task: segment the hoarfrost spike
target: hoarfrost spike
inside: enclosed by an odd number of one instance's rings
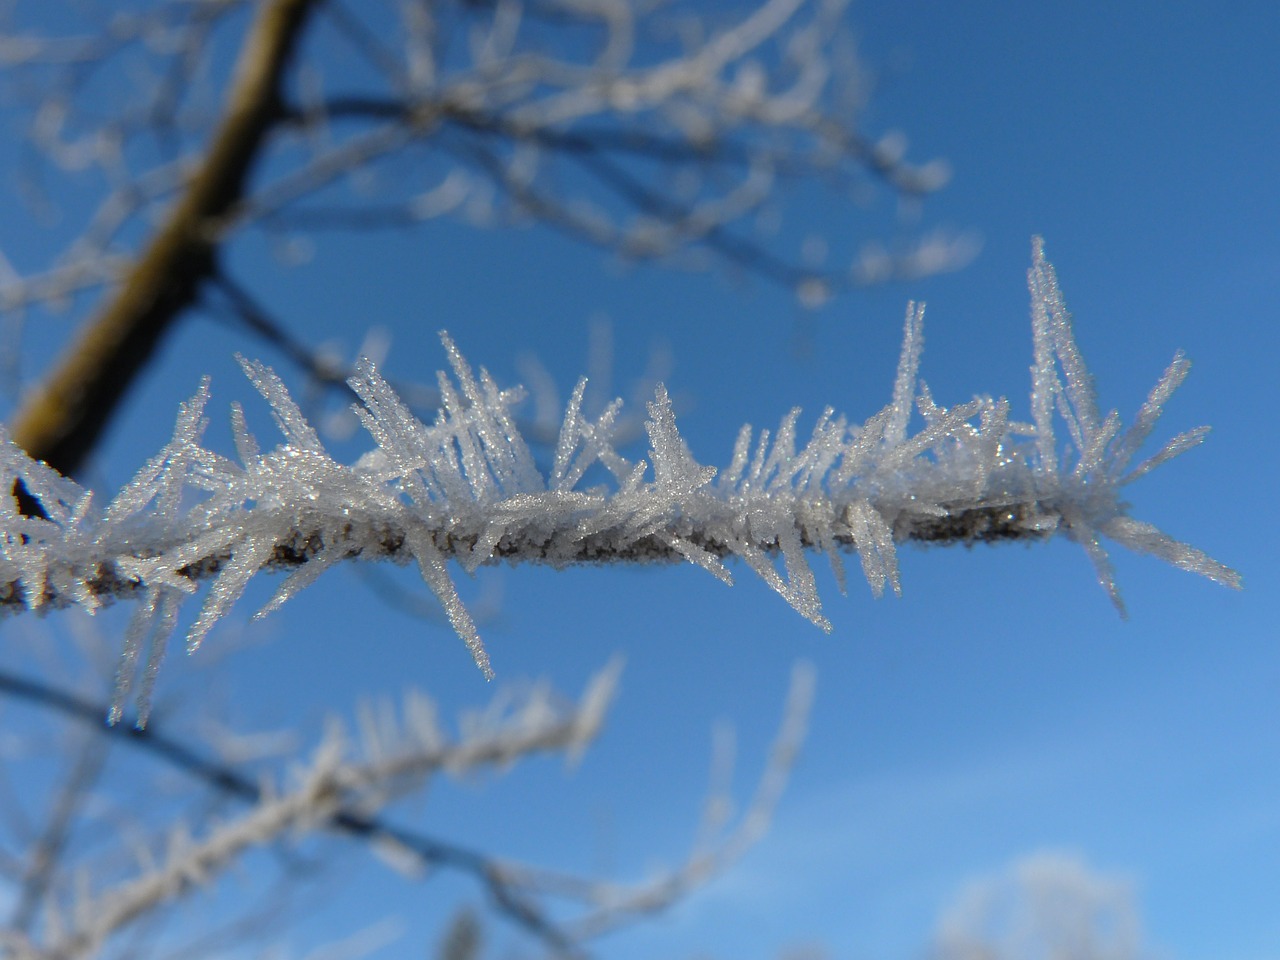
[[[182,600],[206,577],[215,581],[186,638],[194,650],[262,568],[294,569],[261,614],[274,610],[341,559],[412,558],[485,677],[493,675],[484,645],[452,582],[449,560],[468,570],[501,560],[568,564],[599,562],[691,562],[729,584],[728,558],[742,560],[802,615],[828,630],[807,554],[823,552],[842,577],[839,552],[856,552],[872,593],[901,592],[896,544],[908,540],[930,543],[1043,539],[1059,531],[1083,547],[1109,597],[1124,611],[1103,537],[1230,587],[1241,586],[1238,573],[1126,512],[1120,489],[1203,441],[1207,427],[1180,433],[1135,468],[1130,466],[1190,367],[1179,352],[1126,430],[1115,412],[1102,417],[1056,276],[1037,237],[1028,276],[1034,346],[1029,425],[1010,420],[1007,400],[980,398],[949,408],[939,405],[919,377],[924,306],[909,305],[890,405],[859,425],[826,409],[802,444],[797,408],[773,432],[742,427],[725,470],[699,464],[684,442],[664,386],[648,406],[648,460],[632,464],[616,450],[612,433],[622,401],[611,403],[593,423],[582,411],[585,380],[572,392],[547,477],[540,472],[510,410],[520,391],[500,391],[485,369],[474,370],[446,334],[441,336],[453,377],[439,374],[443,407],[430,425],[417,420],[369,361],[360,360],[350,384],[360,401],[354,409],[376,447],[350,467],[334,462],[274,371],[259,362],[241,360],[243,369],[270,407],[285,442],[264,453],[238,406],[231,408],[237,462],[202,446],[208,382],[180,410],[172,439],[102,511],[87,491],[24,454],[0,431],[0,480],[10,492],[20,482],[43,507],[46,517],[23,516],[14,497],[0,496],[0,609],[77,605],[91,611],[116,595],[141,601],[121,653],[112,722],[135,690],[139,724],[145,722],[152,685]],[[579,486],[597,463],[614,478],[613,488]],[[1069,442],[1061,450],[1055,427],[1064,426]],[[913,405],[925,422],[912,433]]]

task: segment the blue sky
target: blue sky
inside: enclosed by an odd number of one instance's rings
[[[541,764],[491,784],[438,788],[419,812],[429,829],[512,857],[633,877],[680,856],[695,835],[714,722],[729,718],[737,726],[739,795],[744,803],[776,723],[792,661],[810,659],[820,678],[811,734],[771,834],[730,874],[667,915],[605,945],[606,955],[774,957],[787,945],[822,942],[839,958],[918,957],[942,908],[968,881],[1041,849],[1068,851],[1133,883],[1150,942],[1166,956],[1195,960],[1280,958],[1280,658],[1276,539],[1275,296],[1280,286],[1276,9],[1267,3],[937,4],[863,2],[850,13],[879,84],[866,119],[873,132],[902,128],[917,159],[946,158],[955,176],[924,208],[923,223],[974,231],[983,248],[964,271],[851,294],[807,315],[782,291],[717,275],[622,267],[548,231],[483,232],[441,221],[412,236],[319,238],[310,264],[280,271],[252,238],[232,249],[233,264],[309,342],[339,339],[352,352],[370,326],[391,331],[390,375],[429,381],[444,359],[434,332],[447,327],[470,360],[515,383],[519,353],[535,354],[566,392],[585,367],[590,322],[608,319],[615,339],[615,384],[629,384],[657,348],[673,359],[666,378],[692,451],[703,463],[725,464],[740,423],[771,427],[795,404],[812,420],[825,405],[865,418],[889,400],[906,300],[927,299],[923,376],[944,404],[982,393],[1009,396],[1015,416],[1027,419],[1031,336],[1024,277],[1033,233],[1045,236],[1104,406],[1131,414],[1179,347],[1194,361],[1192,377],[1170,404],[1159,437],[1206,422],[1215,426],[1207,445],[1132,487],[1133,512],[1242,571],[1247,589],[1238,595],[1144,557],[1114,555],[1131,620],[1118,618],[1074,545],[902,551],[904,598],[876,602],[855,577],[847,599],[820,573],[832,634],[822,634],[744,570],[731,590],[697,570],[485,570],[467,593],[501,600],[483,630],[500,682],[539,675],[570,691],[619,650],[628,658],[620,698],[606,733],[575,772]],[[448,708],[480,702],[489,692],[451,631],[387,608],[356,575],[342,573],[242,635],[221,682],[240,726],[315,725],[325,710],[420,684]],[[167,439],[172,413],[205,373],[213,374],[215,437],[228,402],[247,393],[231,359],[237,349],[287,368],[271,351],[203,318],[180,327],[110,437],[95,474],[112,489]],[[354,886],[299,943],[402,911],[412,938],[430,938],[450,884],[411,886],[351,856]],[[865,233],[804,194],[788,210],[791,222],[838,239]],[[200,663],[172,658],[160,686],[198,690]],[[250,421],[267,434],[266,411],[250,405]],[[23,240],[4,229],[6,251]]]

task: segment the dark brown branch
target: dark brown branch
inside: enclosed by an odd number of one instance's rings
[[[721,224],[697,225],[691,217],[689,208],[664,200],[616,167],[590,163],[600,157],[574,156],[606,186],[641,211],[652,214],[671,230],[680,243],[698,242],[727,262],[742,267],[792,291],[804,281],[816,280],[837,288],[846,279],[845,275],[804,269],[774,255],[764,247],[733,235]],[[577,239],[636,258],[649,259],[670,254],[676,245],[655,247],[629,242],[621,227],[605,239],[567,208],[529,185],[516,183],[510,179],[500,158],[478,144],[470,144],[453,152],[487,175],[493,183],[549,226]]]
[[[297,366],[322,385],[338,389],[353,400],[358,398],[347,382],[352,373],[343,368],[324,362],[317,353],[291,334],[284,325],[273,317],[251,293],[231,278],[225,270],[220,270],[211,279],[226,299],[237,320],[256,336],[280,350]]]
[[[1031,522],[1035,517],[1060,516],[1053,503],[1032,500],[999,504],[954,504],[944,516],[901,515],[886,517],[897,543],[914,542],[928,546],[1046,540],[1053,534],[1053,528],[1036,528]],[[661,536],[648,534],[621,548],[607,536],[591,535],[575,540],[573,553],[565,552],[565,544],[536,529],[508,534],[492,545],[486,564],[511,563],[551,563],[558,566],[616,564],[687,563],[687,557]],[[348,523],[342,530],[295,529],[286,540],[279,541],[262,569],[294,569],[312,560],[322,548],[341,551],[344,556],[368,560],[406,558],[405,531],[382,523],[371,526]],[[84,578],[84,587],[104,603],[132,595],[139,586],[107,560],[92,563]],[[480,534],[442,533],[435,537],[436,546],[446,559],[471,557]],[[735,553],[730,543],[708,537],[695,530],[672,530],[684,541],[724,561]],[[193,583],[215,576],[231,558],[229,552],[208,556],[177,571]],[[0,614],[25,609],[28,603],[21,580],[0,581]],[[47,586],[40,605],[56,607],[75,602]],[[809,530],[801,527],[800,542],[805,549],[817,549],[822,541]],[[831,543],[843,551],[854,551],[858,544],[849,536],[836,536]],[[768,555],[778,555],[777,539],[757,541],[754,546]]]
[[[424,117],[437,117],[476,132],[500,135],[514,142],[531,142],[565,154],[596,155],[614,153],[662,163],[682,163],[744,167],[766,161],[777,175],[795,179],[838,172],[836,165],[817,160],[806,151],[795,149],[769,149],[760,144],[747,144],[727,136],[718,136],[705,142],[693,142],[684,137],[674,137],[659,131],[586,124],[564,129],[515,122],[505,115],[469,107],[407,100],[385,96],[352,94],[332,96],[313,109],[290,108],[287,121],[302,127],[320,120],[397,120],[412,124]],[[859,172],[871,174],[905,196],[923,196],[938,189],[934,179],[854,133],[828,124],[811,135],[839,144],[840,159],[855,164]]]
[[[65,474],[76,473],[94,446],[126,392],[176,318],[195,302],[202,287],[215,272],[218,239],[208,225],[226,215],[241,199],[253,167],[279,115],[282,79],[317,0],[273,0],[263,5],[241,51],[224,114],[204,158],[186,190],[150,243],[125,275],[110,302],[87,325],[47,379],[18,412],[12,425],[14,439],[35,457],[46,461]]]

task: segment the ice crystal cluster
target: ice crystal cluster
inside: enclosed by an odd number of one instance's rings
[[[0,602],[8,609],[74,604],[92,611],[111,597],[129,595],[138,602],[120,660],[115,716],[136,685],[140,717],[181,604],[207,576],[214,580],[186,638],[193,651],[261,569],[292,568],[261,614],[274,610],[338,561],[355,557],[412,560],[485,675],[492,673],[481,639],[453,584],[450,562],[469,572],[499,560],[568,564],[688,560],[729,584],[728,558],[745,563],[807,619],[827,629],[807,553],[826,553],[842,582],[841,553],[855,552],[873,593],[900,592],[897,542],[965,542],[1044,538],[1059,532],[1084,546],[1113,602],[1121,604],[1102,537],[1230,586],[1240,586],[1236,572],[1128,514],[1119,494],[1127,484],[1202,441],[1208,428],[1185,431],[1135,467],[1133,461],[1190,364],[1178,354],[1126,429],[1115,411],[1102,417],[1053,272],[1037,239],[1029,273],[1034,350],[1030,424],[1010,421],[1008,401],[980,398],[949,408],[937,404],[917,374],[922,348],[923,306],[910,305],[891,403],[862,424],[824,410],[805,441],[798,438],[799,409],[789,412],[775,433],[742,427],[731,462],[722,471],[698,463],[684,444],[663,386],[648,405],[649,457],[632,463],[615,448],[612,435],[621,400],[593,419],[582,413],[583,379],[568,404],[549,472],[540,471],[510,412],[521,393],[499,389],[483,367],[476,375],[446,334],[442,338],[454,376],[438,374],[443,406],[429,425],[415,418],[370,362],[360,362],[350,384],[360,400],[354,410],[377,446],[351,466],[333,460],[277,376],[260,362],[241,361],[246,374],[273,411],[285,443],[265,452],[248,430],[240,406],[231,406],[237,458],[231,459],[201,445],[208,382],[180,410],[172,439],[103,510],[88,492],[0,437],[0,481],[10,490],[18,480],[43,507],[44,517],[22,515],[14,498],[0,497]],[[583,479],[598,464],[613,482],[589,487]],[[1055,421],[1065,426],[1068,441],[1060,448]],[[923,425],[912,431],[913,409]]]

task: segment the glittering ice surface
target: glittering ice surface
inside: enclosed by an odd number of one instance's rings
[[[790,411],[773,434],[742,427],[730,464],[721,471],[696,461],[681,436],[663,386],[648,405],[648,459],[630,463],[613,445],[619,400],[593,421],[582,414],[583,380],[568,402],[549,475],[540,471],[510,412],[521,392],[500,390],[483,367],[475,373],[447,335],[441,335],[453,375],[439,374],[442,407],[430,425],[417,420],[369,361],[361,361],[350,384],[359,398],[355,411],[377,446],[352,466],[333,461],[275,373],[259,362],[241,361],[246,374],[270,406],[285,442],[264,453],[239,408],[232,405],[235,460],[201,446],[208,382],[180,410],[172,439],[103,510],[90,492],[32,459],[0,433],[0,481],[11,491],[19,481],[43,507],[44,517],[23,516],[14,497],[0,497],[0,605],[11,610],[75,604],[92,611],[111,598],[127,596],[138,602],[120,659],[114,720],[132,692],[145,722],[152,685],[181,604],[205,577],[213,581],[186,638],[193,651],[262,569],[289,570],[262,614],[280,606],[339,560],[390,558],[414,562],[482,671],[492,673],[481,639],[452,582],[450,562],[468,570],[499,560],[551,563],[690,561],[730,584],[729,558],[744,562],[806,618],[827,629],[809,560],[813,551],[827,555],[843,584],[842,553],[855,552],[873,593],[900,592],[896,543],[1038,539],[1060,532],[1084,547],[1112,601],[1123,610],[1103,538],[1235,588],[1237,573],[1126,512],[1121,488],[1205,439],[1207,427],[1184,432],[1134,466],[1167,401],[1188,373],[1189,363],[1178,353],[1127,428],[1115,411],[1102,416],[1055,277],[1037,239],[1029,276],[1034,344],[1030,424],[1010,421],[1007,400],[976,399],[948,409],[936,403],[917,373],[923,346],[923,306],[909,305],[892,401],[863,424],[825,410],[803,442],[798,436],[799,410]],[[608,486],[584,487],[584,474],[598,464],[614,477]],[[915,409],[924,427],[909,431]]]

